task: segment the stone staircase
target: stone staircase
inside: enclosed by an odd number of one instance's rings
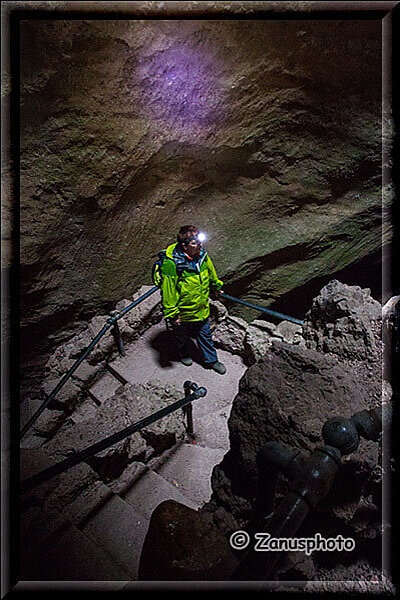
[[[187,379],[207,388],[207,395],[193,403],[194,439],[188,436],[167,451],[146,463],[132,462],[119,478],[107,484],[99,480],[92,482],[73,500],[59,510],[54,505],[45,509],[32,505],[21,515],[22,538],[30,540],[26,548],[22,543],[22,580],[76,580],[131,581],[137,579],[141,551],[152,512],[163,501],[172,499],[196,510],[211,498],[211,476],[214,466],[220,462],[230,447],[227,422],[233,400],[238,390],[238,383],[246,368],[239,356],[222,350],[218,351],[219,359],[227,365],[227,373],[223,376],[205,369],[195,360],[190,368],[170,359],[169,339],[161,322],[149,328],[139,339],[126,348],[125,356],[114,359],[107,366],[107,372],[88,391],[87,403],[93,411],[123,383],[135,384],[158,380],[166,387],[171,384],[182,386]],[[80,465],[70,470],[81,468],[91,470],[88,465]]]

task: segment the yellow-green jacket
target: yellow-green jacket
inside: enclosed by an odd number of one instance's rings
[[[181,249],[178,243],[169,245],[166,250],[160,254],[165,255],[161,268],[161,277],[160,286],[164,317],[173,319],[180,316],[182,322],[201,321],[207,318],[210,314],[209,301],[210,289],[220,290],[224,283],[219,280],[214,266],[207,253],[202,249],[199,256],[194,260],[190,260]]]

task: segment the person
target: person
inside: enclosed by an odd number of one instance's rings
[[[210,292],[215,292],[217,297],[222,291],[223,282],[218,278],[215,267],[201,243],[201,235],[197,227],[189,224],[180,228],[177,238],[177,242],[167,246],[161,268],[161,280],[160,287],[163,312],[168,328],[172,330],[180,360],[185,366],[190,366],[193,362],[189,352],[190,338],[194,338],[201,353],[204,367],[209,368],[220,374],[226,374],[226,368],[218,359],[212,338],[209,320],[210,309],[209,302]]]

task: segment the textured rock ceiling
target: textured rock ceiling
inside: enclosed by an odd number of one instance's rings
[[[119,301],[150,281],[150,269],[157,252],[175,239],[177,228],[184,224],[196,224],[208,233],[207,247],[225,284],[227,292],[267,306],[281,296],[345,268],[377,254],[382,241],[381,210],[381,21],[253,20],[102,20],[24,21],[21,27],[21,165],[20,186],[22,326],[24,335],[38,341]]]

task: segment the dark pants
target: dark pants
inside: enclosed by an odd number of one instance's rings
[[[174,338],[180,358],[188,357],[189,353],[189,342],[190,338],[196,339],[200,351],[204,362],[210,364],[214,363],[218,360],[212,339],[212,335],[208,318],[202,321],[184,322],[179,325],[174,325],[173,330]]]

